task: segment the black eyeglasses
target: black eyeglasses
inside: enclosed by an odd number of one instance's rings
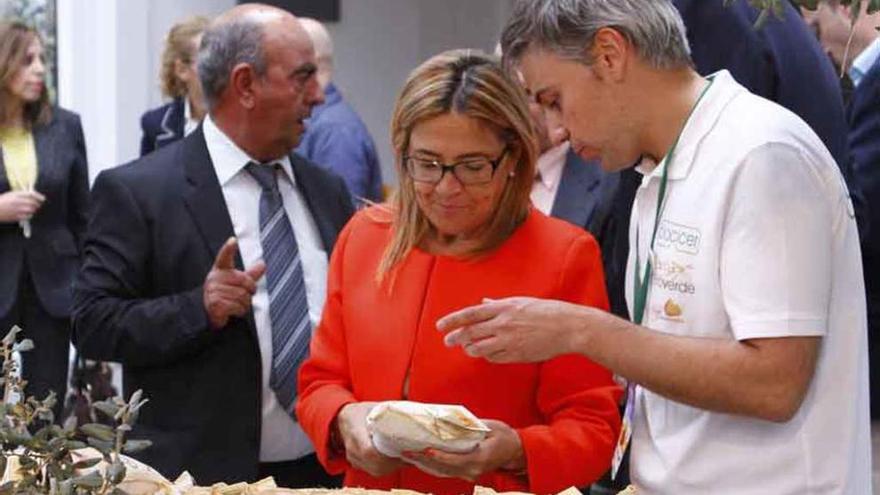
[[[479,185],[491,182],[495,172],[507,152],[507,147],[501,153],[499,157],[493,160],[486,157],[478,157],[468,158],[449,165],[443,163],[433,158],[410,156],[404,156],[405,161],[409,175],[414,181],[433,184],[439,183],[447,171],[451,172],[462,185]]]

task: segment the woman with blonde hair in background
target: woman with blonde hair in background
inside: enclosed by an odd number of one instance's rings
[[[71,112],[51,106],[45,82],[46,69],[42,42],[36,31],[21,22],[7,21],[0,24],[0,193],[0,332],[5,333],[15,324],[24,329],[23,337],[33,340],[37,348],[23,354],[23,376],[27,383],[25,393],[43,399],[53,390],[57,395],[56,416],[60,411],[66,392],[70,329],[71,285],[81,259],[88,197],[88,171],[84,138],[79,117]]]
[[[202,16],[193,16],[173,26],[166,37],[160,74],[162,92],[165,97],[173,99],[170,102],[146,112],[141,118],[142,135],[141,144],[141,157],[161,147],[183,138],[196,128],[207,111],[196,69],[196,61],[202,34],[209,24],[209,19]]]
[[[598,247],[589,233],[536,211],[528,202],[537,150],[525,97],[492,57],[473,51],[449,51],[429,59],[411,74],[396,102],[391,131],[401,189],[390,203],[361,210],[342,232],[332,255],[324,316],[312,340],[310,358],[300,367],[297,416],[329,473],[345,473],[345,485],[384,489],[403,488],[438,494],[470,493],[476,483],[502,491],[556,492],[570,486],[587,486],[608,468],[619,424],[616,401],[620,393],[607,370],[581,357],[565,356],[540,364],[498,365],[469,357],[464,351],[447,347],[434,325],[438,317],[487,298],[535,294],[604,308],[608,307]],[[429,403],[462,404],[485,421],[492,430],[472,453],[456,454],[434,450],[404,453],[404,460],[386,457],[374,448],[364,420],[376,402],[401,399]]]

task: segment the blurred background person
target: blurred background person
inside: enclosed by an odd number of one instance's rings
[[[530,206],[529,198],[537,153],[532,125],[523,94],[492,57],[468,49],[437,54],[414,71],[406,82],[393,113],[391,129],[401,187],[389,204],[362,209],[343,230],[331,259],[325,313],[312,341],[310,357],[300,369],[297,414],[329,473],[346,472],[345,485],[380,489],[403,488],[438,494],[471,493],[476,483],[499,490],[550,493],[592,482],[608,468],[619,423],[616,401],[620,393],[607,370],[581,357],[565,356],[542,364],[494,365],[446,346],[434,323],[444,313],[490,298],[532,293],[607,309],[598,245],[588,233],[563,221],[550,218]],[[373,447],[364,419],[376,402],[402,399],[432,403],[463,404],[493,429],[471,454],[452,454],[434,450],[410,455],[411,464],[383,456]]]
[[[57,418],[66,393],[70,332],[71,284],[80,263],[82,241],[86,223],[88,195],[88,170],[83,133],[78,115],[51,105],[45,84],[45,70],[42,42],[35,30],[19,21],[0,22],[0,146],[2,153],[0,168],[0,313],[0,329],[4,334],[13,324],[24,328],[23,336],[34,341],[36,349],[22,354],[24,379],[28,381],[25,393],[42,399],[52,390],[58,395],[55,411]]]
[[[375,202],[382,201],[382,176],[378,157],[373,140],[361,119],[355,111],[344,99],[340,91],[333,83],[333,43],[327,30],[320,22],[309,18],[302,18],[301,23],[308,33],[314,45],[318,66],[318,80],[325,94],[325,102],[313,108],[311,116],[306,123],[306,130],[296,151],[300,155],[343,177],[355,201],[364,199]]]
[[[173,99],[170,102],[146,112],[141,118],[142,137],[140,155],[143,156],[161,147],[183,138],[196,128],[206,113],[206,108],[197,73],[196,58],[202,34],[209,24],[209,18],[201,16],[194,16],[174,25],[167,35],[163,52],[160,77],[162,92],[165,97]]]
[[[861,199],[856,205],[859,223],[868,308],[868,325],[871,396],[872,434],[876,448],[880,448],[880,427],[877,423],[880,418],[880,36],[877,29],[880,24],[880,14],[867,15],[865,3],[854,26],[850,9],[836,1],[822,1],[815,12],[805,11],[805,17],[814,28],[828,54],[852,82],[853,90],[847,108],[850,154],[852,161],[851,192]],[[875,467],[880,461],[879,454],[875,459]]]

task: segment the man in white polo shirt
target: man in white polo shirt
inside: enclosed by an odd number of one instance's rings
[[[570,133],[573,148],[585,158],[600,156],[605,170],[620,170],[636,162],[644,178],[633,208],[627,295],[632,323],[594,308],[530,298],[495,300],[451,314],[437,323],[451,345],[461,345],[467,353],[499,362],[536,361],[567,353],[580,353],[609,368],[628,381],[627,429],[632,435],[630,475],[644,493],[805,494],[866,494],[871,492],[865,302],[857,230],[848,193],[831,155],[810,128],[794,114],[749,92],[724,71],[703,79],[693,70],[682,21],[669,0],[546,0],[519,2],[501,38],[506,60],[520,69],[532,94]]]

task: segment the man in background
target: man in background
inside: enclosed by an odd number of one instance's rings
[[[837,1],[822,1],[815,12],[805,11],[805,18],[816,31],[822,44],[832,59],[852,81],[853,89],[847,108],[847,116],[849,127],[849,144],[852,167],[850,182],[851,193],[861,200],[855,203],[859,222],[863,263],[867,295],[871,401],[874,445],[880,447],[880,353],[880,260],[880,110],[880,34],[876,31],[880,23],[880,13],[868,15],[864,3],[857,22],[853,26],[850,8]]]
[[[382,200],[382,181],[380,165],[374,143],[364,123],[355,111],[343,98],[342,94],[332,82],[333,72],[333,43],[326,28],[317,20],[302,17],[301,23],[314,44],[318,68],[318,81],[325,95],[324,103],[315,107],[306,125],[306,130],[296,151],[300,155],[335,173],[343,178],[356,202],[366,200],[378,202]]]
[[[307,352],[312,328],[319,321],[325,296],[328,258],[338,234],[354,210],[342,179],[292,153],[312,107],[322,102],[312,43],[296,18],[285,11],[257,3],[235,7],[217,18],[204,33],[198,57],[198,72],[209,112],[195,132],[132,163],[102,172],[96,179],[83,265],[74,292],[74,341],[83,357],[123,363],[126,396],[141,388],[148,399],[131,436],[151,440],[153,446],[137,456],[171,480],[187,469],[200,484],[247,481],[273,476],[282,487],[315,487],[335,484],[315,459],[312,445],[293,416],[298,366]]]

